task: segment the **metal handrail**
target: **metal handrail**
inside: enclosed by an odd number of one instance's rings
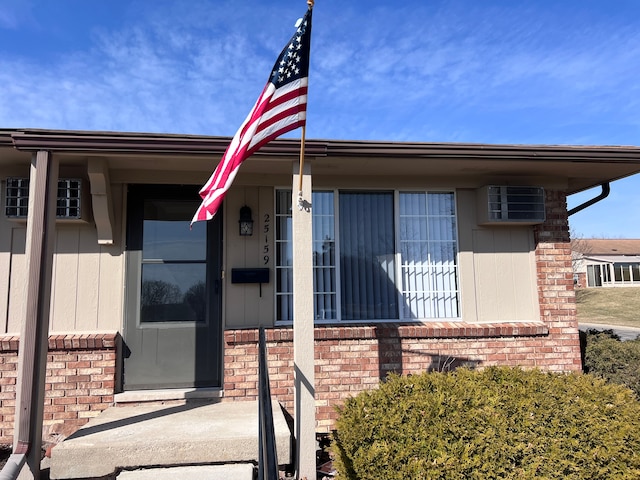
[[[4,466],[0,472],[0,480],[16,480],[18,477],[22,468],[26,462],[26,454],[11,454],[7,460]]]
[[[266,347],[265,331],[264,327],[260,327],[259,334],[259,378],[258,393],[259,415],[259,444],[258,467],[258,480],[278,480],[278,465],[273,416],[267,360]]]

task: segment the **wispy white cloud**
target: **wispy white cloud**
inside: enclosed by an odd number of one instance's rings
[[[243,11],[231,2],[191,2],[187,5],[170,2],[152,6],[144,2],[131,6],[130,18],[138,19],[117,29],[95,31],[91,45],[79,45],[75,52],[53,55],[43,61],[35,61],[30,58],[0,58],[0,78],[5,86],[0,92],[0,123],[4,126],[24,126],[54,128],[137,130],[222,134],[232,134],[262,87],[276,55],[270,52],[270,60],[266,60],[264,41],[267,29],[254,28],[248,32],[242,20]],[[280,48],[293,30],[294,18],[286,35],[278,43]]]
[[[598,122],[610,117],[637,125],[640,94],[635,77],[635,65],[640,64],[640,32],[634,19],[602,18],[597,23],[584,12],[568,18],[557,4],[545,2],[543,7],[494,2],[405,2],[399,5],[373,1],[367,3],[319,4],[315,10],[310,99],[310,132],[318,136],[431,140],[491,141],[495,139],[529,141],[538,138],[533,130],[515,132],[516,123],[507,119],[524,114],[541,116],[539,131],[549,127],[549,119],[558,124],[558,132],[567,132],[572,121]],[[196,0],[187,5],[178,2],[130,3],[124,24],[94,31],[91,43],[38,62],[28,58],[0,59],[0,77],[7,88],[0,90],[0,124],[4,126],[38,126],[56,128],[136,130],[232,135],[258,94],[279,49],[291,33],[295,16],[304,13],[290,4]],[[490,129],[486,124],[490,118],[503,123]]]
[[[354,116],[372,111],[386,111],[391,119],[387,134],[404,136],[411,127],[419,134],[420,120],[408,126],[397,120],[408,114],[436,126],[449,111],[465,109],[471,112],[512,112],[513,117],[525,111],[531,115],[534,109],[546,117],[541,122],[545,125],[573,111],[573,117],[589,115],[593,117],[611,115],[637,115],[633,107],[640,99],[633,69],[640,59],[640,36],[635,21],[594,17],[568,16],[557,8],[547,9],[548,3],[536,11],[524,11],[519,4],[504,4],[500,7],[466,3],[463,9],[460,3],[443,4],[436,10],[428,4],[412,8],[380,8],[358,24],[355,12],[345,11],[338,25],[358,25],[358,34],[351,37],[327,36],[315,50],[317,74],[334,107]],[[469,125],[461,130],[482,132],[482,125]],[[488,141],[477,133],[466,140]],[[533,138],[532,132],[523,132],[519,136]],[[621,91],[628,92],[633,98],[623,98]],[[368,21],[372,16],[378,21]]]

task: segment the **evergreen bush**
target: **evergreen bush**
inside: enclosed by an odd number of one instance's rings
[[[640,339],[623,341],[610,330],[599,331],[595,330],[586,331],[584,359],[584,371],[598,377],[627,386],[635,393],[637,398],[640,399]]]
[[[479,371],[460,369],[450,373],[434,372],[406,377],[392,376],[377,389],[364,392],[347,400],[339,412],[333,447],[339,478],[366,480],[455,479],[640,479],[640,406],[629,389],[588,375],[551,373],[502,367],[492,367]]]

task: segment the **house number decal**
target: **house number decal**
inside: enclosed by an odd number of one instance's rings
[[[270,250],[269,238],[270,226],[270,215],[265,213],[264,218],[263,235],[264,233],[263,257],[264,265],[268,265],[270,260],[270,254],[269,256]]]

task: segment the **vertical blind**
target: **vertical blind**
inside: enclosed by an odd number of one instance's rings
[[[393,192],[339,192],[339,205],[341,296],[341,316],[343,320],[398,319],[397,295],[394,283],[395,271],[395,255],[393,215]]]

